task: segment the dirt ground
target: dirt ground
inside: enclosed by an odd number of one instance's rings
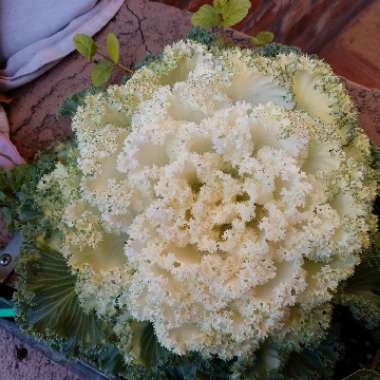
[[[46,357],[43,353],[27,344],[23,343],[19,339],[0,327],[0,379],[3,380],[85,380],[78,377],[62,366],[53,362]]]

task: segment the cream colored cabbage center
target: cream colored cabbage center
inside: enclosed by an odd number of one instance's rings
[[[358,253],[368,242],[369,218],[373,189],[368,186],[363,153],[354,145],[358,159],[344,147],[346,134],[337,131],[335,112],[338,106],[319,88],[310,85],[311,78],[297,68],[305,60],[305,66],[316,64],[310,60],[290,55],[274,59],[254,58],[239,50],[211,51],[199,44],[181,42],[165,49],[160,61],[137,71],[124,87],[112,87],[107,95],[96,95],[87,99],[87,106],[79,111],[73,125],[77,138],[80,157],[78,163],[82,173],[80,197],[96,216],[101,231],[80,227],[85,214],[80,207],[67,208],[64,222],[71,228],[82,228],[69,242],[68,250],[79,256],[78,263],[90,262],[91,250],[98,256],[105,245],[104,259],[111,258],[111,268],[102,271],[103,261],[91,266],[96,277],[87,276],[81,283],[79,292],[84,302],[95,306],[100,314],[120,314],[118,333],[129,318],[152,322],[159,341],[165,347],[179,354],[195,351],[227,358],[249,354],[268,337],[286,338],[302,329],[301,317],[330,301],[340,281],[350,276],[359,260]],[[119,247],[125,239],[123,260],[110,247]],[[119,309],[115,311],[113,297],[117,297]],[[311,112],[314,103],[321,103],[315,112]],[[85,244],[85,251],[71,247]],[[364,151],[369,143],[360,138]],[[343,96],[341,104],[352,104]],[[83,218],[69,219],[79,212]],[[111,276],[124,270],[128,274]]]
[[[119,169],[125,173],[136,193],[143,193],[146,185],[140,186],[141,172],[151,185],[151,192],[146,197],[144,210],[136,216],[128,229],[129,237],[126,252],[130,264],[136,269],[128,295],[129,310],[135,319],[153,321],[159,341],[166,347],[178,353],[201,351],[226,357],[251,351],[263,339],[281,329],[292,307],[301,303],[309,310],[330,298],[324,283],[330,277],[321,270],[338,267],[335,280],[345,278],[358,260],[350,255],[358,246],[356,233],[347,231],[342,223],[343,217],[316,176],[323,167],[325,180],[331,179],[343,164],[343,152],[330,152],[330,143],[319,144],[320,127],[308,115],[289,112],[273,105],[253,107],[243,102],[219,110],[199,122],[177,121],[170,112],[171,104],[161,95],[164,117],[149,125],[136,125],[126,140],[123,156],[119,158]],[[335,237],[348,234],[353,245],[343,253],[341,241]],[[309,276],[310,261],[315,263],[318,274]],[[317,143],[322,158],[316,156],[314,147]],[[332,143],[338,138],[332,134]],[[305,124],[314,127],[307,130]]]

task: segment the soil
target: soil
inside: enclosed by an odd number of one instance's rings
[[[0,379],[3,380],[84,380],[84,378],[78,377],[62,366],[53,362],[37,349],[33,348],[29,345],[22,342],[16,337],[4,329],[0,327],[0,356],[1,360],[0,369]]]

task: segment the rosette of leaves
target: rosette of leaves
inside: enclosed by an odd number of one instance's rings
[[[61,147],[49,154],[40,155],[37,164],[23,165],[16,167],[10,171],[0,171],[0,187],[3,201],[9,211],[5,213],[10,230],[21,230],[23,237],[23,247],[17,262],[16,270],[18,277],[17,291],[15,295],[14,303],[4,300],[4,304],[15,306],[16,312],[16,321],[24,331],[39,340],[44,340],[55,349],[64,351],[68,357],[82,358],[101,368],[107,373],[118,374],[124,365],[118,352],[112,344],[113,339],[111,328],[97,318],[94,312],[86,312],[81,306],[75,291],[76,276],[71,271],[62,255],[44,243],[44,237],[51,232],[51,226],[41,222],[42,212],[36,204],[33,194],[36,186],[42,176],[52,170],[56,159],[65,160],[65,152]]]
[[[339,324],[333,324],[327,334],[312,344],[284,347],[268,340],[261,349],[248,357],[223,360],[213,356],[205,357],[199,354],[176,355],[161,346],[156,338],[152,324],[143,325],[136,337],[141,351],[133,361],[127,362],[119,350],[120,344],[112,330],[112,320],[99,319],[96,314],[83,308],[76,294],[75,287],[77,279],[63,255],[54,248],[50,238],[56,231],[55,226],[47,224],[43,221],[42,212],[35,200],[36,187],[43,175],[51,172],[57,160],[64,164],[70,158],[71,150],[68,148],[47,156],[41,156],[38,164],[28,167],[29,173],[25,182],[19,182],[8,195],[16,194],[17,204],[13,212],[18,214],[17,225],[22,231],[25,238],[24,248],[18,268],[20,275],[19,291],[16,300],[19,322],[27,331],[52,343],[55,348],[85,359],[115,375],[121,374],[128,379],[258,379],[262,380],[277,379],[332,379],[334,366],[339,357],[343,355],[339,335]],[[362,320],[368,313],[370,320],[366,326],[372,328],[378,325],[378,295],[379,253],[377,243],[371,246],[371,253],[357,269],[357,274],[342,286],[334,302],[351,306],[355,316]],[[287,47],[268,45],[261,51],[264,56],[273,56],[289,51]],[[192,38],[208,40],[211,45],[214,40],[211,34],[199,30],[192,33]],[[84,104],[82,94],[73,97],[68,114],[72,114],[78,105]],[[372,371],[362,372],[351,376],[378,376]],[[28,210],[27,217],[22,216],[22,210]],[[359,312],[368,306],[370,312]],[[368,278],[369,267],[371,274]]]

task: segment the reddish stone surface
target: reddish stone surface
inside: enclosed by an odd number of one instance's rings
[[[73,53],[52,69],[31,83],[13,92],[14,99],[8,110],[8,115],[10,123],[11,136],[22,155],[27,159],[31,159],[37,151],[45,149],[53,142],[62,140],[70,135],[69,120],[63,118],[57,119],[56,114],[60,104],[69,96],[74,93],[86,88],[90,85],[90,64],[76,53]],[[142,0],[128,0],[112,21],[97,35],[96,39],[100,46],[105,46],[106,33],[113,32],[118,35],[120,42],[123,62],[128,66],[142,61],[146,53],[157,53],[167,44],[185,36],[191,28],[189,20],[190,15],[175,8]],[[113,77],[113,82],[117,82],[124,73],[117,71]]]
[[[380,0],[371,2],[367,7],[348,23],[336,37],[319,52],[319,55],[327,60],[338,74],[343,75],[354,81],[369,87],[380,89]]]
[[[23,157],[28,160],[32,159],[37,151],[46,149],[54,142],[60,141],[70,136],[71,132],[68,119],[64,118],[57,119],[56,115],[60,105],[69,96],[90,86],[90,74],[91,64],[76,53],[73,53],[48,72],[31,83],[20,88],[12,93],[13,101],[8,110],[8,116],[10,124],[11,137]],[[158,3],[141,0],[129,0],[122,7],[116,17],[95,37],[100,46],[106,46],[105,40],[108,33],[113,31],[119,37],[123,63],[128,66],[141,62],[147,53],[158,54],[165,45],[185,37],[191,29],[190,13]],[[238,32],[229,31],[230,36],[238,43],[244,43],[247,37]],[[125,73],[116,69],[111,82],[117,83]]]
[[[327,43],[334,39],[342,28],[353,19],[357,18],[361,11],[377,0],[300,0],[296,1],[290,0],[251,0],[251,7],[245,19],[233,27],[236,29],[249,35],[253,35],[263,30],[269,30],[275,33],[277,42],[296,45],[308,51],[316,52]],[[178,7],[183,7],[193,12],[198,10],[201,5],[208,4],[212,4],[214,0],[156,0],[165,3],[169,3]]]
[[[8,111],[12,138],[22,155],[27,159],[31,159],[38,150],[44,150],[54,142],[62,140],[71,134],[68,120],[64,118],[57,119],[56,114],[60,104],[70,95],[89,86],[90,82],[90,65],[85,59],[74,53],[65,59],[50,71],[30,84],[23,87],[13,93],[14,100]],[[97,37],[100,46],[105,46],[105,37],[109,31],[115,32],[120,40],[124,63],[130,65],[141,62],[146,53],[158,53],[164,45],[184,37],[191,28],[190,14],[175,8],[144,0],[129,0],[115,17]],[[255,17],[263,24],[265,20],[269,20],[275,27],[279,39],[286,43],[301,38],[294,32],[309,20],[308,12],[321,14],[324,3],[326,8],[324,12],[324,17],[315,25],[309,27],[309,34],[315,33],[317,42],[319,32],[328,26],[329,20],[335,16],[340,8],[341,1],[336,1],[336,7],[327,7],[327,3],[323,0],[316,2],[309,0],[302,0],[304,7],[295,7],[294,2],[286,0],[281,1],[282,7],[278,6],[278,0],[269,0],[261,3]],[[363,89],[358,92],[352,92],[363,112],[361,119],[362,126],[375,141],[379,143],[376,121],[377,117],[372,104],[377,104],[375,100],[368,103],[371,97],[370,93]],[[117,82],[124,73],[117,71],[113,77],[113,82]],[[355,7],[363,7],[362,0],[358,0]],[[283,18],[278,16],[285,11],[287,17]],[[376,90],[372,99],[378,99]],[[272,21],[277,13],[278,18],[276,22]]]
[[[289,0],[254,0],[248,14],[243,21],[233,27],[249,35],[254,35],[263,30],[267,30],[271,31],[275,34],[276,42],[298,46],[309,52],[316,52],[323,46],[358,12],[369,2],[366,0],[337,0],[333,2],[330,0],[301,0],[297,1]],[[207,3],[211,4],[214,0],[191,0],[187,8],[193,12],[199,9],[200,6]]]
[[[1,360],[0,371],[0,380],[57,380],[81,380],[81,379],[62,366],[51,361],[47,358],[39,351],[33,348],[29,345],[22,342],[17,338],[5,330],[0,327],[0,356]]]
[[[370,89],[348,80],[346,80],[346,85],[348,90],[358,107],[359,113],[359,124],[365,131],[373,142],[380,147],[380,89]]]
[[[346,77],[351,80],[373,88],[380,88],[380,20],[380,0],[285,0],[251,0],[252,6],[247,17],[234,28],[250,35],[254,35],[263,30],[268,30],[274,32],[278,42],[297,46],[310,53],[317,53],[327,59],[337,73]],[[202,5],[206,3],[212,3],[212,0],[156,0],[195,11]]]

